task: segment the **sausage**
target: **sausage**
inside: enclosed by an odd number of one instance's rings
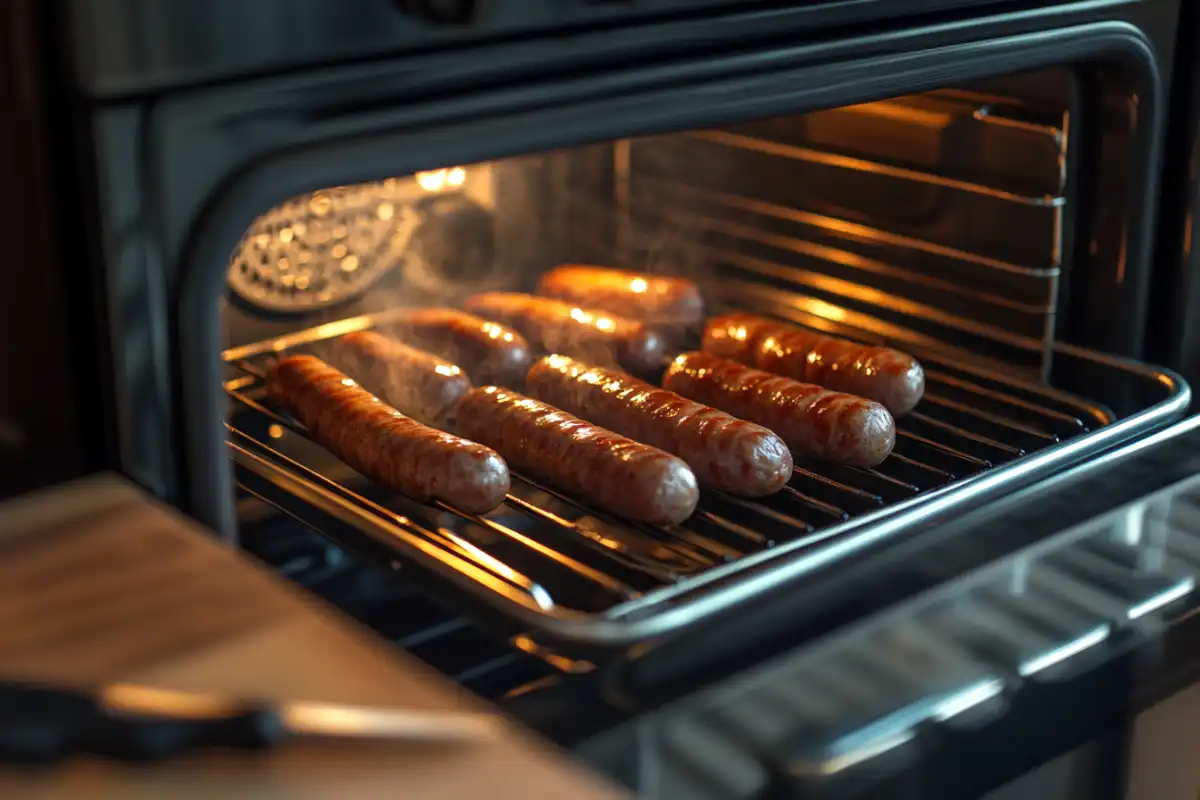
[[[517,293],[492,292],[471,296],[466,303],[467,310],[484,317],[500,321],[516,329],[549,352],[575,356],[591,362],[624,366],[635,371],[648,370],[660,365],[665,355],[664,343],[659,333],[643,323],[600,310],[579,307],[563,301]]]
[[[793,459],[784,442],[769,430],[612,369],[592,367],[561,355],[543,358],[530,369],[526,383],[527,392],[538,399],[631,438],[681,457],[692,469],[700,485],[753,497],[765,496],[781,489],[793,474]]]
[[[389,324],[389,330],[402,340],[447,359],[463,368],[475,382],[519,387],[532,362],[532,353],[529,344],[521,334],[503,325],[451,308],[420,308],[405,313],[396,322]]]
[[[869,398],[880,402],[895,416],[907,415],[917,404],[925,392],[925,375],[920,363],[912,357],[895,349],[862,345],[839,338],[825,335],[748,313],[734,313],[711,319],[706,327],[701,349],[717,356],[731,359],[794,379]]]
[[[270,368],[266,380],[268,393],[274,401],[291,411],[308,429],[315,440],[354,469],[384,487],[422,502],[440,500],[469,513],[484,513],[501,504],[511,485],[507,463],[493,449],[424,425],[400,413],[318,358],[298,355],[282,359]]]
[[[699,323],[704,317],[704,303],[698,287],[692,282],[681,278],[651,275],[596,266],[571,264],[559,266],[545,273],[540,279],[537,290],[539,294],[581,304],[587,303],[633,319],[650,323],[689,326]]]
[[[335,362],[354,380],[405,414],[427,424],[445,424],[462,396],[473,387],[471,382],[459,367],[430,353],[409,346],[374,331],[357,331],[342,336],[334,342]]]
[[[887,409],[879,403],[854,395],[833,391],[753,368],[703,352],[691,352],[677,357],[663,378],[664,387],[697,401],[715,406],[738,416],[761,424],[775,432],[799,455],[860,467],[875,467],[889,455],[895,444],[895,423]]]
[[[498,449],[519,471],[621,516],[658,524],[683,522],[693,512],[700,497],[695,476],[684,461],[659,449],[632,440],[539,401],[497,386],[472,389],[459,405],[458,424],[464,435]]]

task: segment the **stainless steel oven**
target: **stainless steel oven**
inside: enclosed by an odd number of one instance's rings
[[[1180,114],[1176,46],[1185,18],[1181,2],[638,2],[368,2],[352,11],[337,1],[161,4],[144,0],[76,0],[51,10],[20,2],[8,13],[11,33],[45,45],[10,58],[38,72],[30,107],[55,132],[44,165],[52,188],[40,216],[56,230],[59,285],[44,290],[51,303],[78,292],[62,327],[72,332],[69,403],[91,434],[77,471],[105,462],[487,696],[559,740],[613,753],[607,735],[656,708],[967,574],[1053,541],[1078,521],[1056,504],[1061,486],[1146,451],[1176,453],[1189,440],[1190,315],[1163,287],[1195,276],[1163,257],[1176,209]],[[262,392],[264,369],[283,354],[321,352],[342,334],[386,326],[410,306],[456,305],[478,290],[531,291],[544,271],[564,262],[600,264],[696,281],[711,312],[745,309],[859,342],[888,344],[917,356],[927,369],[927,395],[899,424],[894,454],[871,470],[801,459],[785,490],[759,501],[705,491],[695,514],[678,526],[639,525],[519,474],[504,505],[484,515],[408,501],[373,485],[324,450]],[[1045,510],[1043,523],[979,540],[972,526],[1007,514],[1015,497]],[[53,430],[28,404],[12,425],[41,454]],[[1007,650],[975,643],[971,663],[997,666]],[[762,775],[724,787],[739,797],[763,791]],[[884,681],[920,687],[920,669]],[[695,346],[693,331],[672,343],[678,351]],[[12,360],[29,352],[20,342],[2,351]],[[26,306],[20,290],[3,302]]]

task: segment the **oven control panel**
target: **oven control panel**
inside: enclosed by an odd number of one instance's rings
[[[575,34],[618,27],[649,28],[633,35],[658,43],[659,49],[671,48],[669,26],[675,26],[683,42],[751,41],[756,35],[773,36],[790,27],[825,27],[900,17],[952,7],[985,4],[995,0],[869,0],[853,3],[830,0],[801,0],[788,4],[758,0],[359,0],[351,4],[340,0],[172,0],[68,0],[76,79],[82,92],[93,97],[121,97],[297,69],[435,51],[525,37],[531,40],[557,38],[559,54],[566,58],[581,51]]]

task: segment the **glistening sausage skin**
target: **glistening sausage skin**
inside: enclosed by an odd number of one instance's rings
[[[465,370],[474,382],[484,384],[496,384],[519,387],[532,361],[532,353],[529,344],[521,334],[504,325],[452,308],[434,307],[414,309],[405,313],[389,325],[390,330],[403,341],[443,357]]]
[[[875,467],[891,453],[895,442],[895,423],[889,412],[879,403],[853,395],[827,390],[819,386],[803,383],[701,352],[679,355],[664,376],[663,387],[697,401],[720,408],[739,417],[757,422],[775,432],[796,452],[804,456],[860,467]]]
[[[695,476],[684,461],[663,451],[592,424],[545,403],[497,386],[475,388],[461,401],[458,411],[458,428],[465,436],[495,448],[511,463],[514,469],[618,515],[657,524],[680,523],[692,514],[700,496]]]
[[[314,439],[351,467],[382,486],[422,502],[440,500],[470,513],[485,513],[501,503],[510,487],[510,474],[504,459],[491,448],[423,425],[382,402],[339,371],[313,356],[291,356],[278,361],[268,372],[266,383],[270,397],[293,413],[307,427]]]
[[[706,352],[794,379],[880,401],[895,416],[907,415],[917,404],[925,392],[925,376],[920,363],[909,355],[890,348],[867,346],[793,326],[749,313],[734,313],[712,319],[706,326],[702,348]]]
[[[402,412],[428,424],[444,424],[450,417],[459,399],[472,388],[471,382],[458,366],[430,353],[411,347],[374,331],[357,331],[342,336],[334,343],[335,363],[366,388]]]
[[[559,300],[520,293],[493,292],[474,295],[464,305],[471,312],[485,318],[502,322],[516,329],[550,353],[560,353],[577,357],[596,363],[619,364],[636,371],[647,370],[660,365],[664,356],[664,343],[658,332],[640,322],[605,311],[580,307]]]
[[[559,266],[545,273],[538,282],[538,294],[602,308],[629,318],[657,324],[690,326],[702,321],[704,314],[704,302],[696,284],[682,278],[652,275],[596,266],[570,264]]]
[[[529,370],[525,390],[538,399],[631,438],[681,457],[692,469],[701,485],[756,498],[776,492],[786,484],[793,472],[793,459],[784,442],[772,431],[615,370],[591,366],[565,356],[554,355],[542,359]]]

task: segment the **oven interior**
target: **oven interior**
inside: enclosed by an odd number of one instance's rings
[[[1090,336],[1096,319],[1082,312],[1109,291],[1113,271],[1149,268],[1125,261],[1122,231],[1131,218],[1123,186],[1138,144],[1130,103],[1107,102],[1072,71],[1054,69],[855,105],[707,129],[608,142],[485,163],[431,166],[428,171],[294,197],[253,220],[231,257],[222,305],[228,442],[238,481],[241,538],[246,547],[305,583],[327,585],[335,601],[485,695],[520,692],[553,674],[588,669],[591,650],[665,635],[689,623],[706,603],[729,604],[774,574],[801,580],[805,570],[837,561],[839,546],[883,533],[901,537],[920,514],[1010,490],[1168,422],[1187,407],[1188,388],[1174,373],[1104,352]],[[800,460],[787,488],[759,501],[705,491],[696,514],[678,527],[635,524],[519,475],[505,504],[482,517],[408,501],[371,484],[307,438],[301,425],[264,398],[262,371],[283,352],[322,352],[339,334],[385,325],[399,308],[459,304],[474,291],[532,291],[541,272],[566,262],[689,277],[701,286],[710,312],[744,308],[859,341],[888,344],[920,357],[928,378],[927,393],[915,412],[899,420],[896,451],[875,470]],[[490,634],[507,643],[491,656],[461,656],[462,612],[488,622]]]

